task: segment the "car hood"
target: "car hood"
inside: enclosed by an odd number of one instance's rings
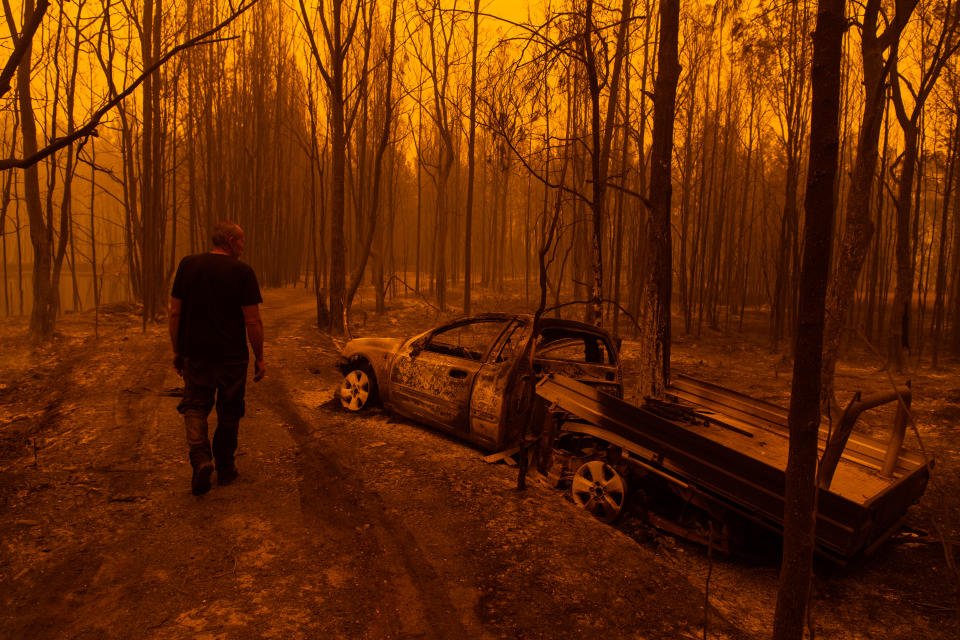
[[[372,361],[374,356],[379,355],[383,355],[395,353],[403,343],[404,339],[392,338],[357,338],[350,341],[345,345],[341,355],[346,358],[349,358],[356,355],[363,355]]]

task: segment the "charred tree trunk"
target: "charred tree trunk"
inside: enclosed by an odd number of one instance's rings
[[[590,200],[591,214],[591,234],[590,238],[591,274],[590,301],[588,318],[598,325],[602,324],[603,272],[602,256],[606,185],[613,131],[616,124],[619,88],[626,48],[627,29],[632,8],[632,0],[622,0],[619,26],[611,76],[608,80],[609,84],[605,117],[601,123],[601,88],[593,41],[595,28],[593,10],[593,0],[587,0],[585,11],[585,25],[582,44],[589,97],[589,107],[591,148],[590,161],[592,192]]]
[[[659,396],[669,382],[670,372],[672,270],[672,250],[670,226],[672,187],[672,152],[676,94],[680,71],[678,52],[680,0],[660,0],[660,30],[658,50],[658,72],[654,87],[654,111],[651,143],[650,214],[648,279],[644,286],[648,320],[645,324],[648,334],[644,339],[645,360],[641,377],[641,391],[643,396]]]
[[[335,55],[331,62],[331,79],[328,83],[330,95],[329,102],[331,126],[331,163],[330,204],[331,208],[329,293],[330,331],[341,335],[346,329],[344,321],[346,285],[346,245],[344,233],[345,209],[346,203],[345,192],[347,139],[345,128],[344,64],[343,56]],[[335,3],[334,24],[333,29],[336,49],[340,47],[340,3]]]
[[[960,143],[960,114],[955,114],[949,139],[947,157],[947,165],[942,204],[941,220],[935,289],[933,320],[933,340],[935,347],[932,352],[932,366],[935,370],[939,364],[940,345],[943,337],[945,321],[945,306],[947,291],[947,247],[948,227],[951,199],[956,182],[958,147]]]
[[[31,242],[33,249],[33,304],[30,323],[30,331],[33,338],[40,341],[48,340],[53,334],[57,312],[59,308],[59,292],[52,284],[52,256],[53,230],[44,219],[44,208],[40,193],[39,168],[34,164],[24,169],[24,198],[28,215]],[[38,148],[36,123],[32,105],[31,74],[32,45],[27,45],[17,72],[20,121],[23,154],[26,158],[37,152]],[[24,0],[24,16],[32,16],[34,11],[33,0]]]
[[[815,526],[817,450],[819,425],[825,301],[831,252],[834,210],[834,186],[838,164],[839,134],[840,73],[845,20],[843,0],[820,0],[815,33],[812,75],[812,108],[810,146],[810,161],[805,200],[804,250],[801,272],[796,344],[788,424],[790,431],[788,460],[785,479],[784,530],[783,556],[773,633],[774,640],[801,640],[803,633],[812,574]]]
[[[902,372],[904,365],[903,354],[905,349],[909,349],[910,301],[913,292],[914,276],[914,268],[910,232],[910,212],[912,204],[911,195],[917,161],[917,128],[915,123],[909,122],[903,128],[905,148],[903,153],[900,177],[895,205],[896,222],[895,226],[896,240],[896,285],[890,319],[888,334],[888,361],[895,371]]]
[[[464,238],[464,286],[463,309],[464,315],[470,315],[471,311],[472,250],[472,231],[474,188],[476,124],[478,27],[480,6],[480,0],[474,0],[473,13],[473,34],[471,58],[470,100],[469,115],[468,154],[468,167]]]
[[[890,325],[888,348],[889,361],[898,372],[904,368],[903,352],[910,349],[910,310],[913,293],[916,260],[911,242],[911,224],[910,215],[913,204],[913,188],[919,160],[921,146],[918,142],[921,132],[920,122],[925,102],[947,61],[959,47],[960,11],[956,3],[947,3],[935,47],[926,66],[922,71],[919,85],[913,92],[913,109],[909,115],[905,109],[901,86],[901,79],[897,69],[897,41],[892,44],[890,57],[892,61],[892,100],[904,137],[901,171],[895,205],[896,215],[896,287]],[[914,217],[913,236],[918,235],[920,197],[918,180],[918,194],[915,200],[918,210]],[[921,283],[923,271],[921,262]]]
[[[329,23],[322,4],[316,13],[322,25],[329,55],[328,65],[323,63],[313,30],[313,22],[304,3],[300,0],[299,4],[301,21],[307,33],[311,53],[328,90],[331,165],[330,200],[331,219],[330,240],[329,305],[331,333],[343,334],[346,330],[345,320],[347,285],[346,246],[344,230],[345,221],[347,144],[349,138],[347,104],[347,90],[345,86],[346,63],[356,29],[360,8],[360,2],[345,25],[343,19],[344,0],[334,0],[329,7],[331,15]]]

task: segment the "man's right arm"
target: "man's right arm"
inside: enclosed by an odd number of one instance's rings
[[[259,310],[259,305],[256,304],[252,305],[247,305],[242,307],[247,332],[249,341],[254,353],[255,361],[255,370],[254,381],[258,381],[262,379],[265,374],[265,364],[263,354],[264,333],[262,321]]]

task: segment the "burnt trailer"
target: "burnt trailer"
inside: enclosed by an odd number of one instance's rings
[[[727,551],[735,533],[733,523],[749,520],[782,533],[788,443],[787,412],[780,407],[693,378],[678,376],[667,390],[666,400],[650,401],[640,408],[597,389],[559,375],[548,375],[538,382],[537,395],[545,401],[544,435],[541,439],[541,470],[558,483],[568,478],[574,500],[604,520],[614,520],[623,504],[629,480],[631,490],[650,491],[651,486],[665,488],[679,498],[680,510],[672,514],[645,513],[654,526]],[[828,453],[822,458],[817,513],[816,540],[818,551],[841,562],[861,554],[869,554],[898,529],[908,507],[921,497],[928,480],[930,466],[920,457],[902,449],[910,391],[899,394],[876,395],[851,402],[832,435],[822,424],[819,449]],[[897,417],[888,443],[851,431],[859,413],[888,401],[898,401]]]

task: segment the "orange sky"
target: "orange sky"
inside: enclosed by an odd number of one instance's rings
[[[529,3],[530,4],[529,0],[481,0],[481,11],[488,14],[496,15],[515,22],[526,21]],[[535,2],[535,12],[540,12],[539,7],[546,2]]]

